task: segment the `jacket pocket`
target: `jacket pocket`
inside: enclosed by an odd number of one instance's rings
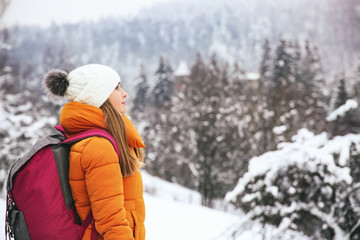
[[[130,211],[132,217],[134,222],[134,236],[135,240],[138,240],[139,238],[139,228],[137,216],[136,211]]]

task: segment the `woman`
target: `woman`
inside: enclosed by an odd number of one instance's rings
[[[90,64],[75,69],[68,74],[60,70],[51,71],[44,77],[44,83],[51,94],[58,96],[65,96],[70,102],[66,103],[61,111],[60,123],[70,137],[83,131],[94,128],[106,129],[115,139],[119,149],[118,157],[110,141],[99,137],[93,137],[85,139],[73,145],[70,152],[69,163],[69,179],[72,193],[78,215],[83,222],[91,210],[94,217],[96,231],[98,232],[98,239],[132,239],[141,240],[145,239],[145,229],[144,225],[145,213],[142,178],[139,168],[143,166],[142,148],[145,147],[137,131],[128,118],[124,115],[127,111],[126,104],[127,93],[121,88],[119,75],[112,68],[102,65]],[[87,240],[91,238],[91,223],[82,238]]]

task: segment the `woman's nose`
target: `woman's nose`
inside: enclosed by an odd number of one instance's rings
[[[121,97],[126,98],[127,97],[127,93],[124,89],[123,92],[123,96]]]

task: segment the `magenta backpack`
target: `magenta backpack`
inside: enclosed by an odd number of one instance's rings
[[[92,221],[93,217],[91,211],[84,222],[80,224],[80,220],[76,212],[69,183],[69,161],[68,161],[71,145],[86,138],[97,136],[106,138],[112,143],[117,153],[118,153],[117,145],[114,139],[107,131],[100,129],[91,129],[83,132],[71,138],[66,139],[67,135],[61,125],[54,127],[59,130],[62,134],[51,135],[37,141],[30,151],[14,163],[10,170],[7,183],[7,202],[5,239],[28,240],[28,239],[39,240],[80,240],[83,236],[85,230]],[[91,239],[97,239],[97,233],[93,223]]]

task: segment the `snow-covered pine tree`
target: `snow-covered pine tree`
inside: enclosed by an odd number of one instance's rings
[[[259,88],[261,91],[262,93],[263,88],[270,79],[271,78],[272,68],[272,58],[270,45],[268,39],[266,39],[263,45],[262,50],[262,55],[259,70],[260,75],[259,84]]]
[[[172,139],[173,124],[171,120],[170,110],[171,108],[173,93],[173,74],[172,69],[168,61],[164,57],[160,57],[159,65],[155,72],[156,82],[154,88],[151,90],[148,103],[145,111],[146,121],[144,121],[143,132],[142,131],[144,143],[147,147],[146,152],[147,171],[152,174],[160,177],[169,181],[173,181],[176,176],[174,173],[178,168],[176,158],[174,152],[175,143]]]
[[[355,67],[353,79],[354,80],[353,85],[353,87],[352,98],[357,100],[357,102],[360,102],[360,56],[357,65]]]
[[[319,133],[325,129],[325,124],[324,120],[326,115],[327,109],[325,102],[325,98],[327,94],[325,90],[325,81],[319,55],[316,48],[311,46],[309,41],[305,41],[305,54],[300,65],[300,72],[298,76],[298,89],[300,93],[299,98],[297,104],[297,109],[299,112],[302,124],[301,123],[301,127],[305,127],[308,129]]]
[[[273,135],[273,130],[274,124],[272,121],[272,117],[274,114],[270,107],[271,105],[271,95],[269,95],[269,87],[272,75],[273,67],[273,58],[269,42],[266,38],[263,46],[262,52],[263,51],[259,69],[260,76],[258,90],[258,101],[257,108],[259,120],[257,122],[257,126],[256,143],[258,147],[258,151],[256,155],[259,155],[269,150],[274,148]]]
[[[346,79],[345,74],[341,73],[336,75],[339,80],[335,105],[337,107],[333,112],[328,115],[326,119],[328,122],[328,132],[333,136],[340,135],[344,135],[350,133],[360,133],[360,111],[358,107],[358,102],[354,99],[348,99],[348,95],[345,84]],[[342,105],[338,105],[342,103]]]
[[[284,112],[288,110],[288,106],[286,106],[289,102],[289,93],[288,91],[291,85],[295,80],[294,65],[293,67],[294,58],[291,44],[286,40],[280,39],[277,47],[275,51],[273,62],[273,70],[271,78],[267,85],[268,93],[271,98],[269,102],[270,102],[270,106],[275,112],[275,118],[278,119]]]
[[[275,149],[278,142],[284,141],[290,139],[290,138],[294,132],[298,116],[298,113],[296,109],[296,100],[298,95],[297,90],[296,65],[299,64],[295,49],[292,43],[284,39],[280,39],[274,55],[273,62],[272,72],[270,80],[264,83],[265,92],[267,96],[267,108],[269,115],[269,120],[271,124],[271,130],[273,131],[271,134],[269,143],[271,143],[270,149]]]
[[[153,104],[159,108],[164,108],[162,107],[170,108],[172,95],[173,95],[174,86],[173,71],[171,66],[169,62],[170,61],[165,58],[166,57],[160,56],[159,60],[159,64],[157,69],[155,72],[155,85],[153,89],[151,91],[150,98]]]
[[[348,99],[348,95],[346,87],[346,76],[344,72],[339,72],[335,77],[336,82],[338,83],[337,88],[337,93],[335,101],[334,109],[335,109],[345,104]]]

